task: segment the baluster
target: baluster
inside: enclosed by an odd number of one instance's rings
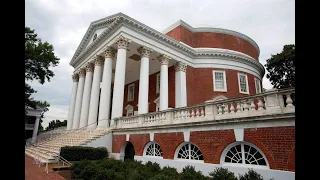
[[[258,111],[264,110],[263,105],[264,107],[264,105],[261,98],[258,98],[258,105],[257,103],[258,107]]]
[[[199,110],[196,106],[195,111],[196,109],[196,117],[199,117]]]
[[[184,118],[187,119],[188,117],[188,109],[185,109],[184,112]]]
[[[189,119],[190,117],[190,109],[186,109],[186,118]]]
[[[245,111],[249,111],[248,102],[247,101],[243,101],[244,112]]]
[[[192,107],[191,110],[191,117],[195,117],[194,109]]]
[[[174,119],[177,119],[177,111],[174,111]]]
[[[222,105],[220,104],[217,105],[218,111],[218,115],[222,115]]]
[[[234,112],[235,108],[234,110],[234,105],[232,101],[230,104],[230,113],[232,114],[236,113]]]
[[[183,108],[181,111],[181,119],[184,119],[185,115]]]
[[[249,110],[254,111],[256,110],[256,105],[254,103],[254,99],[250,99],[251,103],[251,107],[250,105],[251,109]]]
[[[228,104],[223,104],[224,109],[223,107],[223,113],[225,114],[229,114],[229,111]]]
[[[235,103],[237,104],[236,109],[236,113],[240,113],[241,111],[241,109],[240,102]]]
[[[204,111],[204,107],[200,107],[200,113],[201,117],[204,117],[205,116]]]
[[[293,103],[293,100],[291,98],[291,93],[287,93],[286,95],[285,93],[287,106],[285,107],[294,107],[292,103]]]

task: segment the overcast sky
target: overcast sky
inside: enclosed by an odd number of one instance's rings
[[[260,46],[260,55],[259,59],[263,66],[271,54],[280,53],[284,44],[295,44],[295,0],[114,0],[25,0],[25,11],[26,15],[25,24],[36,32],[43,41],[47,41],[54,46],[56,56],[60,58],[60,63],[58,67],[52,68],[55,74],[51,81],[42,85],[37,82],[30,83],[32,87],[38,91],[33,97],[38,100],[45,100],[50,103],[50,110],[44,114],[46,115],[42,126],[46,127],[49,121],[56,119],[62,120],[67,119],[72,86],[72,81],[71,77],[73,70],[69,63],[74,53],[91,22],[119,12],[121,12],[161,32],[167,27],[180,19],[195,27],[200,26],[208,26],[233,30],[240,32],[252,38]],[[268,89],[272,87],[268,80],[264,77],[263,82],[264,88]]]

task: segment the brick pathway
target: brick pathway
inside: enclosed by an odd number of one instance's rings
[[[33,159],[27,156],[25,156],[25,180],[65,180],[65,178],[61,177],[61,176],[53,172],[45,173],[45,166],[39,167],[35,164],[33,164]]]

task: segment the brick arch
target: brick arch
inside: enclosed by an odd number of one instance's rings
[[[269,164],[270,169],[276,169],[276,165],[273,157],[271,152],[266,148],[264,144],[257,140],[253,138],[244,136],[244,141],[251,143],[257,146],[264,154],[267,159],[267,160]]]
[[[183,132],[175,132],[171,133],[155,133],[154,136],[154,141],[156,141],[160,146],[162,150],[163,155],[163,159],[174,159],[174,154],[176,149],[184,140]]]
[[[150,141],[150,137],[149,134],[130,134],[129,141],[132,143],[135,150],[136,155],[139,156],[143,156],[143,151],[146,144]]]
[[[288,157],[287,168],[290,172],[291,171],[295,172],[295,147],[293,147],[293,149],[289,155]]]
[[[235,137],[234,132],[231,128],[227,130],[221,130],[201,131],[196,131],[190,132],[190,141],[196,144],[200,149],[203,155],[205,163],[220,164],[220,158],[221,154],[225,147],[236,140]]]
[[[216,157],[214,159],[214,163],[216,164],[220,164],[220,161],[222,153],[229,144],[236,142],[235,138],[235,136],[233,140],[233,138],[229,138],[222,141],[221,142],[219,147],[217,148],[216,153]]]

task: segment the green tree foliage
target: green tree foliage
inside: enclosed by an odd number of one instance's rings
[[[271,58],[266,60],[267,64],[265,66],[268,72],[266,76],[270,81],[274,88],[282,88],[295,87],[295,46],[294,44],[284,45],[282,52],[275,55],[271,55]]]
[[[239,175],[239,180],[264,180],[262,176],[258,173],[253,170],[254,169],[248,169],[250,170],[243,175]]]
[[[236,176],[235,176],[233,172],[231,172],[226,168],[224,168],[220,167],[222,168],[217,168],[212,172],[208,174],[213,177],[212,180],[238,180]]]
[[[50,120],[48,127],[47,126],[45,130],[47,131],[52,130],[59,127],[67,126],[67,120],[62,121],[58,120],[52,120],[51,122]]]
[[[47,42],[42,42],[41,40],[35,32],[36,31],[29,28],[30,27],[25,27],[25,80],[28,81],[38,80],[40,84],[44,84],[46,80],[49,81],[55,75],[48,67],[56,67],[59,63],[59,58],[56,57],[54,53],[54,49],[52,45]],[[42,102],[43,101],[37,101],[31,98],[32,94],[37,92],[25,81],[25,106],[31,107],[35,109],[38,106],[43,106],[47,109],[43,113],[47,111],[50,105],[46,101]],[[41,124],[43,116],[42,113],[39,127],[39,131],[44,130]],[[25,110],[25,116],[27,120],[26,112]]]
[[[44,130],[42,124],[44,116],[44,113],[48,111],[50,106],[50,104],[45,101],[34,101],[37,105],[38,107],[43,108],[43,110],[41,114],[39,125],[38,130],[38,132],[40,132]]]

